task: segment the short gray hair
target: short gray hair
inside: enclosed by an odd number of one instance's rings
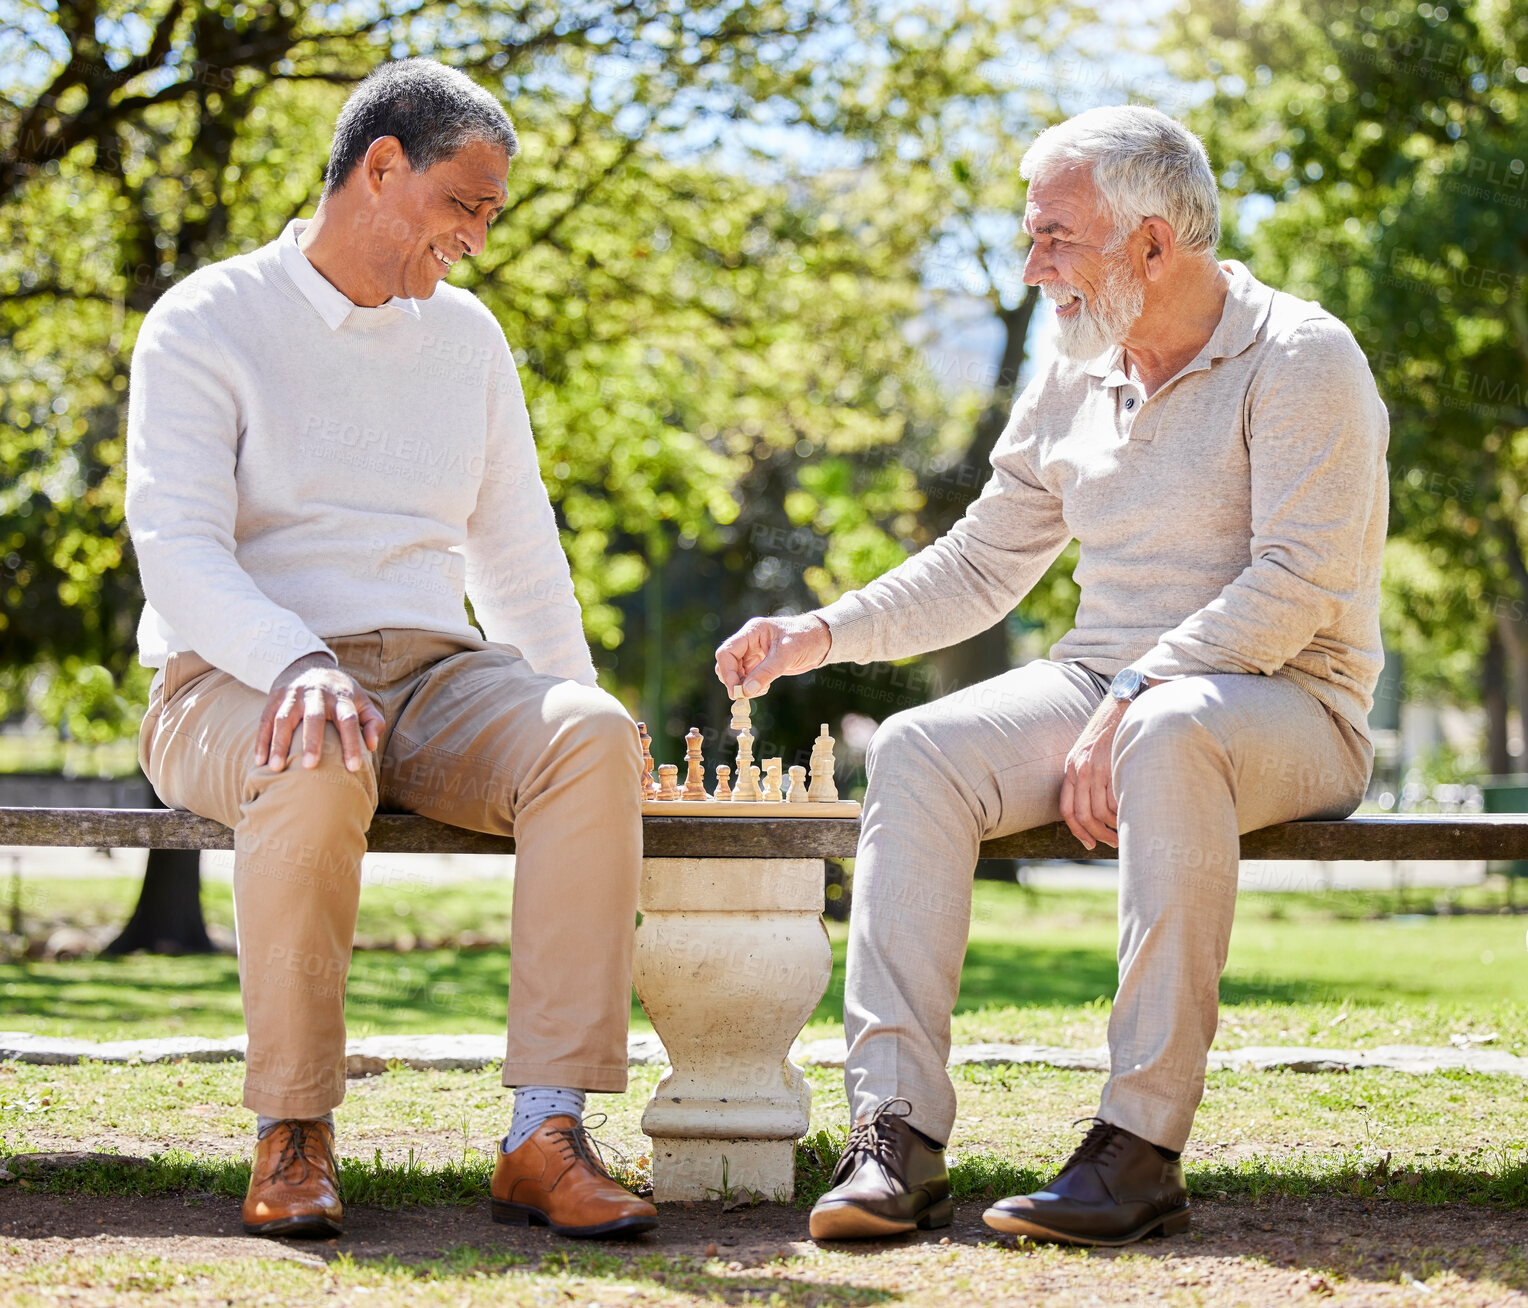
[[[341,109],[324,178],[324,194],[330,194],[343,186],[375,140],[388,135],[397,139],[411,168],[419,173],[453,156],[470,143],[482,141],[499,147],[512,159],[519,149],[516,134],[506,111],[492,95],[461,71],[426,58],[411,58],[382,64],[359,83]]]
[[[1134,105],[1096,107],[1044,130],[1025,153],[1020,165],[1020,177],[1029,182],[1058,163],[1090,164],[1095,185],[1121,236],[1146,217],[1161,217],[1172,227],[1180,245],[1188,251],[1215,251],[1220,237],[1219,196],[1215,177],[1202,141],[1179,122],[1156,109]]]

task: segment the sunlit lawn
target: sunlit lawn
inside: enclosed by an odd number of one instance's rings
[[[1456,1033],[1498,1034],[1497,1048],[1524,1049],[1528,988],[1523,917],[1481,912],[1372,918],[1386,900],[1370,893],[1334,892],[1325,894],[1249,894],[1241,899],[1222,994],[1220,1044],[1291,1043],[1445,1043]],[[1116,978],[1113,894],[1101,891],[1025,890],[1005,883],[979,882],[956,1022],[956,1038],[1095,1045],[1102,1041]],[[0,964],[0,1027],[99,1040],[173,1034],[223,1036],[242,1030],[235,961],[232,957],[138,957],[49,963],[28,961]],[[348,1008],[351,1034],[492,1032],[503,1027],[508,948],[494,943],[480,948],[359,949],[352,964]],[[464,930],[497,941],[507,940],[511,887],[506,880],[443,886],[367,886],[357,935],[373,942],[458,940]],[[129,879],[29,882],[22,901],[32,920],[95,922],[123,921],[136,888]],[[840,1032],[845,926],[829,923],[836,961],[832,982],[804,1035],[811,1039]],[[232,926],[231,890],[221,882],[203,888],[208,921]],[[650,1029],[634,1001],[633,1029]]]

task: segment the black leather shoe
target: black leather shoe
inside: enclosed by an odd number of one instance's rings
[[[1180,1160],[1166,1160],[1150,1142],[1124,1129],[1094,1118],[1092,1127],[1053,1181],[1040,1191],[999,1201],[982,1218],[993,1229],[1042,1241],[1111,1246],[1125,1245],[1149,1236],[1178,1234],[1188,1228],[1191,1214]]]
[[[832,1178],[832,1188],[817,1201],[810,1215],[809,1230],[813,1239],[875,1238],[949,1225],[953,1212],[944,1147],[933,1144],[904,1121],[912,1106],[905,1098],[890,1098],[877,1105],[869,1120],[853,1126]]]

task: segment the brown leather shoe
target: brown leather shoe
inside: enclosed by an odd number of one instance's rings
[[[657,1225],[657,1208],[624,1189],[607,1171],[586,1128],[571,1115],[554,1115],[541,1124],[530,1138],[509,1154],[500,1149],[491,1186],[491,1215],[496,1222],[518,1225],[546,1226],[561,1235],[579,1238],[632,1236]]]
[[[876,1238],[950,1225],[953,1212],[944,1148],[929,1141],[903,1120],[911,1111],[911,1104],[904,1098],[890,1098],[878,1105],[868,1120],[854,1125],[831,1180],[833,1187],[815,1203],[808,1222],[813,1239]],[[899,1104],[905,1111],[893,1111]]]
[[[1095,1118],[1092,1127],[1053,1181],[1040,1191],[999,1201],[984,1213],[983,1221],[997,1231],[1023,1235],[1033,1240],[1120,1247],[1152,1235],[1175,1235],[1189,1228],[1190,1214],[1181,1161],[1165,1159],[1153,1144],[1127,1130]]]
[[[342,1212],[333,1147],[333,1129],[323,1121],[290,1119],[279,1122],[257,1142],[249,1187],[241,1212],[244,1230],[251,1235],[328,1237],[342,1234]]]

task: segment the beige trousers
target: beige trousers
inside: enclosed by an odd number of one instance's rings
[[[1206,1058],[1218,1022],[1218,984],[1227,956],[1237,885],[1240,833],[1301,817],[1345,817],[1359,804],[1368,779],[1373,751],[1362,735],[1293,681],[1282,676],[1216,675],[1172,680],[1145,691],[1127,712],[1116,735],[1112,764],[1120,833],[1118,989],[1109,1026],[1111,1074],[1103,1092],[1099,1116],[1168,1149],[1182,1149],[1203,1091]],[[1105,679],[1073,662],[1038,661],[940,700],[893,716],[874,734],[867,761],[869,782],[854,877],[845,1006],[848,1094],[856,1118],[893,1094],[911,1100],[911,1124],[941,1142],[950,1139],[957,1105],[945,1062],[970,922],[972,877],[980,840],[1058,821],[1064,760],[1108,688]]]
[[[344,994],[358,909],[361,859],[374,810],[404,810],[477,831],[514,835],[517,845],[512,922],[505,1085],[541,1083],[617,1093],[626,1087],[632,944],[641,853],[639,794],[641,763],[636,727],[617,700],[597,688],[536,674],[513,647],[412,630],[384,630],[330,641],[342,667],[370,694],[387,721],[379,748],[357,773],[345,770],[334,725],[328,725],[319,767],[302,768],[299,730],[283,772],[253,765],[255,728],[267,698],[191,653],[172,655],[152,696],[139,743],[143,767],[163,802],[217,820],[235,830],[234,891],[241,988],[248,1036],[244,1105],[268,1116],[309,1118],[324,1115],[344,1098]]]

